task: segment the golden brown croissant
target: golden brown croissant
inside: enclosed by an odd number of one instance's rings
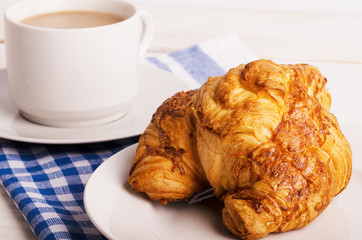
[[[328,205],[334,196],[341,192],[348,184],[351,174],[351,149],[341,131],[334,115],[329,112],[331,102],[330,97],[325,88],[326,80],[315,67],[303,64],[291,65],[278,65],[268,60],[259,60],[230,70],[225,76],[212,77],[198,90],[185,93],[179,93],[166,101],[157,111],[147,129],[141,137],[130,173],[129,182],[134,190],[146,192],[152,200],[175,201],[189,198],[195,193],[207,188],[207,181],[214,189],[214,194],[224,201],[223,222],[231,232],[242,239],[256,239],[264,236],[271,232],[282,232],[303,227],[319,215]]]
[[[129,182],[134,190],[145,192],[152,199],[161,201],[166,204],[169,201],[177,201],[183,199],[187,199],[196,193],[200,192],[209,187],[207,180],[200,162],[196,143],[195,126],[195,118],[191,113],[191,99],[195,92],[194,90],[186,93],[181,92],[164,102],[153,116],[150,124],[140,138],[130,172]]]

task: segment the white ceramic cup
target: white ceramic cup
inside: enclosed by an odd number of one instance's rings
[[[148,13],[139,10],[132,4],[118,0],[26,0],[14,4],[5,11],[5,43],[9,93],[11,98],[26,119],[44,125],[59,127],[84,127],[98,125],[115,120],[125,115],[138,89],[137,69],[139,57],[145,52],[151,41],[153,34],[153,22],[151,17]],[[18,22],[28,17],[44,13],[79,10],[105,12],[119,15],[127,19],[114,24],[88,28],[60,29],[36,27]]]

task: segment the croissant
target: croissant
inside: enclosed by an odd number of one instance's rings
[[[152,117],[150,124],[140,138],[130,172],[129,181],[133,189],[138,191],[145,192],[151,199],[160,201],[166,204],[168,201],[178,201],[182,199],[188,199],[196,193],[200,192],[210,187],[200,162],[196,140],[196,120],[193,114],[191,106],[192,104],[191,100],[196,91],[190,91],[186,93],[182,92],[175,94],[172,98],[168,99],[160,106]]]
[[[209,185],[213,187],[215,196],[224,201],[224,207],[222,211],[223,223],[232,233],[240,238],[249,240],[261,238],[272,232],[283,232],[303,227],[314,219],[326,208],[333,198],[347,186],[351,176],[351,149],[340,129],[336,117],[330,112],[331,98],[325,87],[327,81],[316,67],[304,64],[290,65],[279,65],[267,60],[259,60],[231,69],[224,76],[212,77],[198,90],[178,93],[164,102],[154,114],[150,124],[140,138],[130,172],[129,183],[135,191],[145,192],[152,199],[164,202],[186,200],[196,193],[207,189]]]

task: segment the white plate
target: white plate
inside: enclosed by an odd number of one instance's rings
[[[204,239],[212,240],[237,239],[223,226],[221,216],[222,203],[213,198],[194,204],[189,204],[184,202],[170,203],[166,206],[149,200],[144,194],[133,192],[127,182],[129,168],[135,152],[136,144],[119,152],[104,162],[92,175],[86,186],[84,194],[84,202],[87,213],[94,225],[109,239],[146,239],[150,240],[157,239],[165,240]],[[356,170],[348,187],[343,193],[333,199],[329,207],[316,219],[305,228],[284,233],[271,234],[262,239],[267,240],[275,239],[280,240],[322,240],[359,239],[362,235],[361,221],[362,209],[360,202],[362,198],[362,171]]]
[[[147,126],[158,106],[165,100],[180,90],[188,90],[189,88],[185,83],[169,73],[149,66],[141,65],[139,73],[140,83],[140,89],[138,95],[135,99],[129,112],[125,117],[110,123],[88,128],[58,128],[39,125],[28,121],[21,117],[17,108],[11,101],[7,92],[6,77],[6,70],[0,70],[0,137],[8,139],[26,142],[54,144],[86,143],[103,141],[129,137],[141,134]]]

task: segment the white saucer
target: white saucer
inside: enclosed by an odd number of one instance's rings
[[[133,240],[139,239],[160,240],[206,239],[213,240],[237,239],[223,226],[221,212],[223,204],[214,197],[191,205],[185,202],[171,203],[165,205],[152,201],[144,194],[132,191],[127,181],[129,169],[136,150],[136,143],[112,156],[99,166],[89,179],[84,192],[84,205],[89,218],[98,230],[109,239],[118,240],[124,239]],[[352,175],[353,177],[347,189],[333,199],[329,207],[318,217],[306,227],[293,231],[268,235],[262,240],[302,240],[306,239],[313,240],[321,240],[360,239],[362,232],[360,225],[360,217],[362,213],[362,208],[359,203],[362,196],[362,171],[357,170]]]
[[[17,108],[11,101],[7,92],[6,77],[6,70],[0,70],[0,137],[7,139],[25,142],[53,144],[63,144],[86,143],[105,141],[129,137],[138,135],[142,133],[150,122],[152,115],[163,101],[170,97],[177,92],[183,90],[189,90],[188,85],[171,74],[162,70],[157,69],[150,66],[141,65],[139,70],[140,86],[139,92],[134,101],[127,115],[120,119],[110,123],[93,127],[85,128],[58,128],[39,125],[28,121],[21,117]]]

